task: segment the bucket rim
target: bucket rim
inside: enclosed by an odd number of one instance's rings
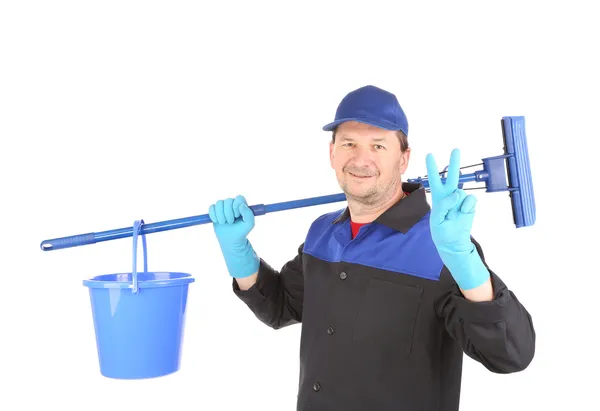
[[[138,280],[138,288],[153,288],[179,286],[186,285],[195,282],[195,280],[190,273],[167,271],[137,271],[138,275],[162,273],[169,274],[174,274],[178,276],[177,278],[144,280]],[[118,276],[120,275],[131,276],[132,272],[118,272],[116,273],[111,273],[101,274],[85,280],[83,280],[83,285],[90,288],[108,288],[129,289],[133,288],[133,281],[102,280],[101,277],[112,276]]]

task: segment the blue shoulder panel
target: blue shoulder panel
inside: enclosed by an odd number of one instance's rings
[[[351,239],[350,219],[333,225],[333,221],[345,210],[341,210],[323,215],[316,219],[311,226],[306,238],[303,252],[319,259],[329,262],[344,262],[362,265],[368,267],[416,276],[427,279],[438,280],[443,264],[429,233],[429,212],[405,234],[375,222],[362,227],[355,239]]]

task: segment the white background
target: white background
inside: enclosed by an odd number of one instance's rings
[[[592,2],[441,2],[261,2],[5,1],[0,7],[1,257],[1,410],[42,409],[54,404],[62,409],[113,410],[220,409],[295,410],[300,326],[274,331],[261,324],[231,292],[231,282],[209,224],[148,235],[149,269],[191,272],[197,281],[190,286],[182,369],[172,376],[144,381],[116,381],[99,374],[89,295],[81,281],[99,274],[131,271],[131,238],[49,252],[40,251],[41,240],[129,226],[142,217],[147,223],[207,213],[214,201],[243,193],[251,204],[280,202],[340,192],[328,159],[329,135],[320,128],[332,119],[339,100],[352,89],[371,83],[396,93],[408,116],[413,154],[406,178],[425,174],[425,154],[433,151],[440,166],[447,164],[451,148],[460,147],[464,166],[501,153],[501,116],[525,115],[537,208],[537,223],[532,227],[517,229],[513,226],[508,195],[479,192],[473,235],[482,243],[487,260],[531,312],[538,337],[535,358],[526,372],[496,376],[465,356],[461,410],[594,409],[598,365],[597,336],[598,245],[596,153],[599,103],[598,23]],[[310,223],[321,214],[345,206],[341,202],[259,216],[250,238],[259,255],[278,268],[294,255]]]

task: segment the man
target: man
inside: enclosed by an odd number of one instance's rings
[[[277,271],[258,256],[246,237],[254,226],[254,216],[243,196],[218,201],[208,209],[229,272],[233,278],[233,291],[263,323],[276,329],[302,322],[298,410],[338,411],[367,410],[454,411],[459,409],[463,352],[494,373],[510,373],[525,369],[533,359],[535,347],[535,332],[528,312],[504,283],[486,264],[481,247],[470,234],[474,214],[475,198],[458,189],[459,169],[459,150],[452,151],[446,182],[442,183],[433,157],[428,155],[426,160],[432,200],[430,208],[423,186],[400,181],[409,163],[408,121],[395,95],[374,86],[366,86],[348,93],[338,106],[334,121],[322,129],[334,132],[330,148],[330,160],[340,186],[347,197],[347,208],[322,215],[313,222],[295,257]]]

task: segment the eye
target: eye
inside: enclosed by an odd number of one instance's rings
[[[348,142],[341,145],[347,147],[352,145],[353,143]]]
[[[381,149],[385,149],[385,147],[381,145],[375,145],[375,146],[378,150]]]

